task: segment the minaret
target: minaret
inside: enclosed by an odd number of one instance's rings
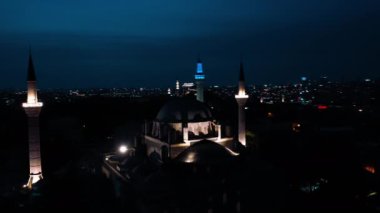
[[[245,82],[243,64],[241,61],[240,66],[239,83],[238,90],[238,94],[234,96],[238,104],[238,139],[241,144],[245,146],[246,146],[246,141],[245,114],[245,105],[247,100],[249,96],[246,94],[245,89]]]
[[[204,93],[203,82],[205,78],[205,76],[203,70],[203,66],[201,61],[199,57],[197,63],[195,78],[196,88],[196,99],[201,102],[204,102]]]
[[[41,159],[40,150],[39,120],[39,116],[43,103],[38,101],[37,93],[36,78],[31,52],[29,54],[29,61],[27,77],[27,102],[23,103],[22,105],[27,115],[28,119],[28,128],[29,150],[30,177],[25,187],[32,188],[33,184],[39,181],[42,177]]]
[[[178,96],[180,95],[180,84],[178,80],[177,79],[176,84],[175,95]]]

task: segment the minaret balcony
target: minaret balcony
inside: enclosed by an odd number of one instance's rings
[[[195,77],[196,80],[204,80],[205,79],[205,75],[200,74],[196,74]]]
[[[23,102],[22,107],[27,108],[38,107],[42,107],[43,105],[43,103],[41,102],[37,102],[33,103],[24,103]]]
[[[249,96],[247,94],[243,93],[240,93],[234,96],[236,97],[234,98],[239,99],[247,99]]]

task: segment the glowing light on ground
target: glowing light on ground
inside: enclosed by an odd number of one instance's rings
[[[186,163],[191,163],[195,161],[195,153],[192,152],[190,153],[189,154],[185,160]]]

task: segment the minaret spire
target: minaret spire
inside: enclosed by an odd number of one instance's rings
[[[240,81],[244,82],[245,81],[244,72],[243,62],[241,60],[240,65],[239,79],[239,83]]]
[[[203,102],[204,102],[204,91],[203,84],[205,77],[203,70],[203,65],[201,60],[199,56],[198,54],[198,56],[196,70],[195,78],[196,86],[196,90],[197,92],[196,97],[198,101]]]
[[[32,57],[31,48],[29,48],[29,61],[28,66],[27,81],[36,81],[36,78],[34,66]]]
[[[27,103],[30,104],[37,104],[38,102],[37,90],[36,81],[36,77],[33,60],[32,57],[31,49],[29,49],[29,58],[27,76],[27,90],[28,88],[27,95]]]
[[[240,94],[244,95],[245,93],[245,83],[244,68],[242,60],[240,63],[239,81],[239,92],[238,90],[239,94]]]
[[[245,146],[246,146],[246,136],[245,117],[245,105],[247,100],[249,96],[246,94],[245,87],[245,83],[244,70],[243,63],[241,60],[240,65],[239,77],[238,90],[238,94],[234,96],[238,104],[238,139],[241,144]]]
[[[27,101],[24,103],[22,105],[27,115],[28,119],[28,129],[29,151],[30,176],[28,182],[25,186],[31,189],[33,184],[37,182],[42,179],[42,172],[41,161],[40,146],[39,123],[39,116],[43,103],[38,101],[37,93],[36,78],[32,57],[31,50],[29,50],[29,59],[27,75]]]

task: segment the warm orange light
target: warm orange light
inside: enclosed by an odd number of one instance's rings
[[[190,152],[185,160],[186,163],[193,163],[196,159],[196,154],[193,152],[191,152],[191,154]]]
[[[299,123],[293,123],[292,126],[292,130],[295,132],[300,132],[301,124]]]
[[[363,167],[365,171],[366,171],[372,174],[375,174],[376,170],[375,167],[374,167],[370,165],[367,165]]]
[[[267,115],[269,118],[273,117],[273,113],[272,112],[268,112]]]

